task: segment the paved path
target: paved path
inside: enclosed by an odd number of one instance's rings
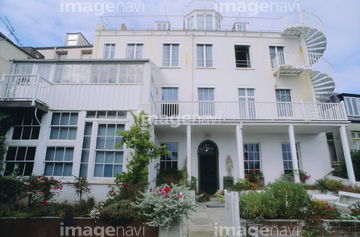
[[[186,225],[183,226],[183,237],[202,237],[219,236],[215,230],[220,226],[225,226],[225,208],[212,208],[206,207],[206,205],[213,204],[218,204],[218,198],[212,198],[210,202],[201,203],[197,203],[196,212],[191,216],[191,220],[186,221]]]

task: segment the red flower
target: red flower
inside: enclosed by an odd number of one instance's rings
[[[328,205],[327,209],[331,210],[332,209],[330,205]]]
[[[124,187],[128,187],[128,184],[124,184]]]
[[[182,198],[182,195],[181,194],[177,197]]]
[[[167,185],[164,189],[165,192],[169,192],[170,190],[170,189]]]
[[[113,195],[115,196],[116,194],[114,191]]]

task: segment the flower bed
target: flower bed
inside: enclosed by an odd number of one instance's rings
[[[135,220],[122,226],[112,226],[99,220],[95,223],[93,219],[89,218],[74,218],[76,224],[72,227],[68,227],[60,224],[62,220],[61,218],[43,217],[39,218],[0,218],[0,224],[1,236],[12,237],[26,236],[27,237],[45,237],[52,236],[50,237],[65,236],[101,236],[105,237],[112,236],[135,236],[158,237],[159,231],[157,227],[150,227],[144,222]],[[74,230],[76,234],[72,235]],[[66,231],[68,231],[68,235]]]

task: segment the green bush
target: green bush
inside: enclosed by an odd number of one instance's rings
[[[326,178],[321,178],[323,179],[316,180],[315,186],[316,184],[318,188],[318,190],[322,193],[324,193],[328,191],[329,190],[326,186],[325,184],[328,179]]]
[[[230,186],[229,191],[235,191],[239,192],[245,190],[255,190],[259,189],[257,185],[253,183],[251,183],[246,179],[239,179],[238,182],[231,187]]]
[[[127,200],[121,200],[120,202],[110,205],[101,210],[100,215],[100,219],[110,224],[116,225],[120,225],[120,226],[133,220],[135,215],[134,207],[132,206],[131,201]]]
[[[169,186],[173,183],[174,184],[178,185],[180,184],[180,180],[183,179],[183,172],[182,170],[172,169],[163,169],[165,170],[160,170],[158,174],[157,175],[156,182],[156,186],[160,186],[165,184]]]
[[[326,188],[332,191],[335,191],[340,189],[345,186],[339,181],[330,179],[326,181],[325,184]]]
[[[0,203],[7,204],[11,204],[21,199],[22,193],[21,187],[23,183],[21,180],[10,178],[12,177],[5,177],[0,175]]]
[[[199,202],[203,202],[210,201],[211,198],[209,194],[201,190],[199,191],[201,192],[197,193],[197,198],[195,199]]]
[[[244,218],[255,218],[259,217],[268,218],[276,218],[287,219],[302,218],[305,216],[305,212],[311,201],[310,197],[302,186],[289,181],[277,180],[276,182],[272,183],[265,187],[263,192],[260,193],[251,191],[246,194],[243,194],[239,197],[241,217]]]

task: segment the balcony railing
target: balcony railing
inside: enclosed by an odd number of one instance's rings
[[[347,117],[343,103],[311,103],[273,102],[248,102],[226,101],[162,101],[157,103],[156,117],[160,119],[178,118],[181,119],[200,119],[207,118],[223,120],[307,120],[347,120]]]
[[[36,100],[40,102],[45,103],[48,96],[49,91],[48,89],[51,84],[49,81],[43,78],[39,75],[30,75],[24,74],[10,75],[4,74],[2,79],[0,82],[0,99],[5,100],[32,101],[33,104]]]
[[[39,75],[15,74],[14,75],[4,74],[2,79],[0,82],[0,100],[5,101],[32,101],[32,103],[39,102],[51,108],[71,110],[79,110],[83,109],[88,110],[123,110],[131,109],[136,110],[140,102],[142,84],[99,83],[95,84],[63,84],[53,83],[43,78]]]
[[[296,25],[309,26],[318,30],[323,33],[324,33],[324,27],[323,23],[320,18],[313,14],[305,12],[294,12],[286,15],[282,17],[282,21],[283,29],[296,26]]]

